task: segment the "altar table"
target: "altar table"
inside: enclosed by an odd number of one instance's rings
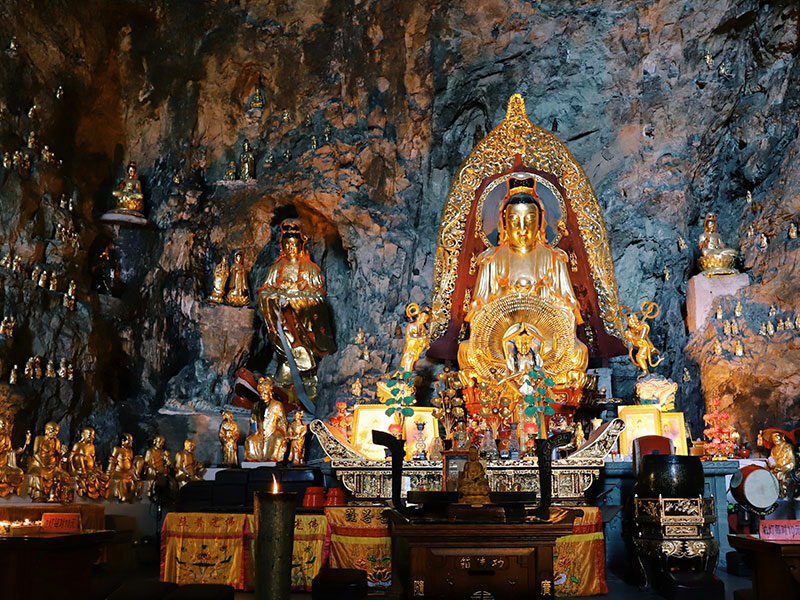
[[[105,528],[104,506],[100,504],[94,504],[76,503],[70,504],[42,503],[10,504],[3,503],[0,507],[0,521],[23,521],[27,519],[34,521],[40,520],[43,513],[79,513],[81,517],[82,529],[101,530]]]
[[[172,513],[167,514],[162,528],[160,577],[162,581],[168,581],[180,584],[197,583],[216,583],[228,585],[241,590],[252,590],[254,581],[254,515],[231,513]],[[310,591],[312,581],[324,562],[328,539],[328,524],[324,514],[297,514],[295,518],[295,524],[291,584],[293,591]]]
[[[749,535],[736,535],[732,534],[727,537],[731,546],[739,551],[749,553],[753,556],[753,590],[755,600],[800,600],[800,541],[775,541],[763,540],[758,537]]]

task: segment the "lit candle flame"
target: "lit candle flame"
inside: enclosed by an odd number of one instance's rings
[[[274,474],[272,476],[273,480],[272,493],[275,494],[279,493],[279,486],[276,478]]]

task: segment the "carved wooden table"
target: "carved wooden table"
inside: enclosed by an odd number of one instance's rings
[[[420,598],[437,599],[470,598],[518,599],[551,598],[553,591],[553,554],[556,538],[571,534],[575,511],[560,511],[560,520],[550,523],[487,523],[438,521],[432,522],[418,521],[410,523],[393,518],[391,528],[393,547],[393,585],[401,585],[404,598],[416,600]]]
[[[740,551],[750,553],[753,557],[753,587],[755,600],[791,600],[800,599],[800,542],[780,541],[770,541],[747,535],[731,535],[727,536],[732,547]]]

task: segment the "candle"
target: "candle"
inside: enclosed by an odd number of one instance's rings
[[[271,492],[259,491],[255,494],[254,506],[256,534],[255,557],[255,600],[289,600],[290,586],[296,494],[284,492],[280,492],[277,480],[273,476],[273,484]]]

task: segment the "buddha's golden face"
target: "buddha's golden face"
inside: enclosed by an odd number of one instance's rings
[[[505,212],[505,224],[509,241],[512,247],[519,249],[526,249],[530,248],[534,245],[539,224],[539,210],[537,206],[532,204],[511,204],[506,207]]]
[[[296,259],[300,252],[300,240],[294,237],[286,237],[283,242],[283,248],[286,255],[289,259]]]

